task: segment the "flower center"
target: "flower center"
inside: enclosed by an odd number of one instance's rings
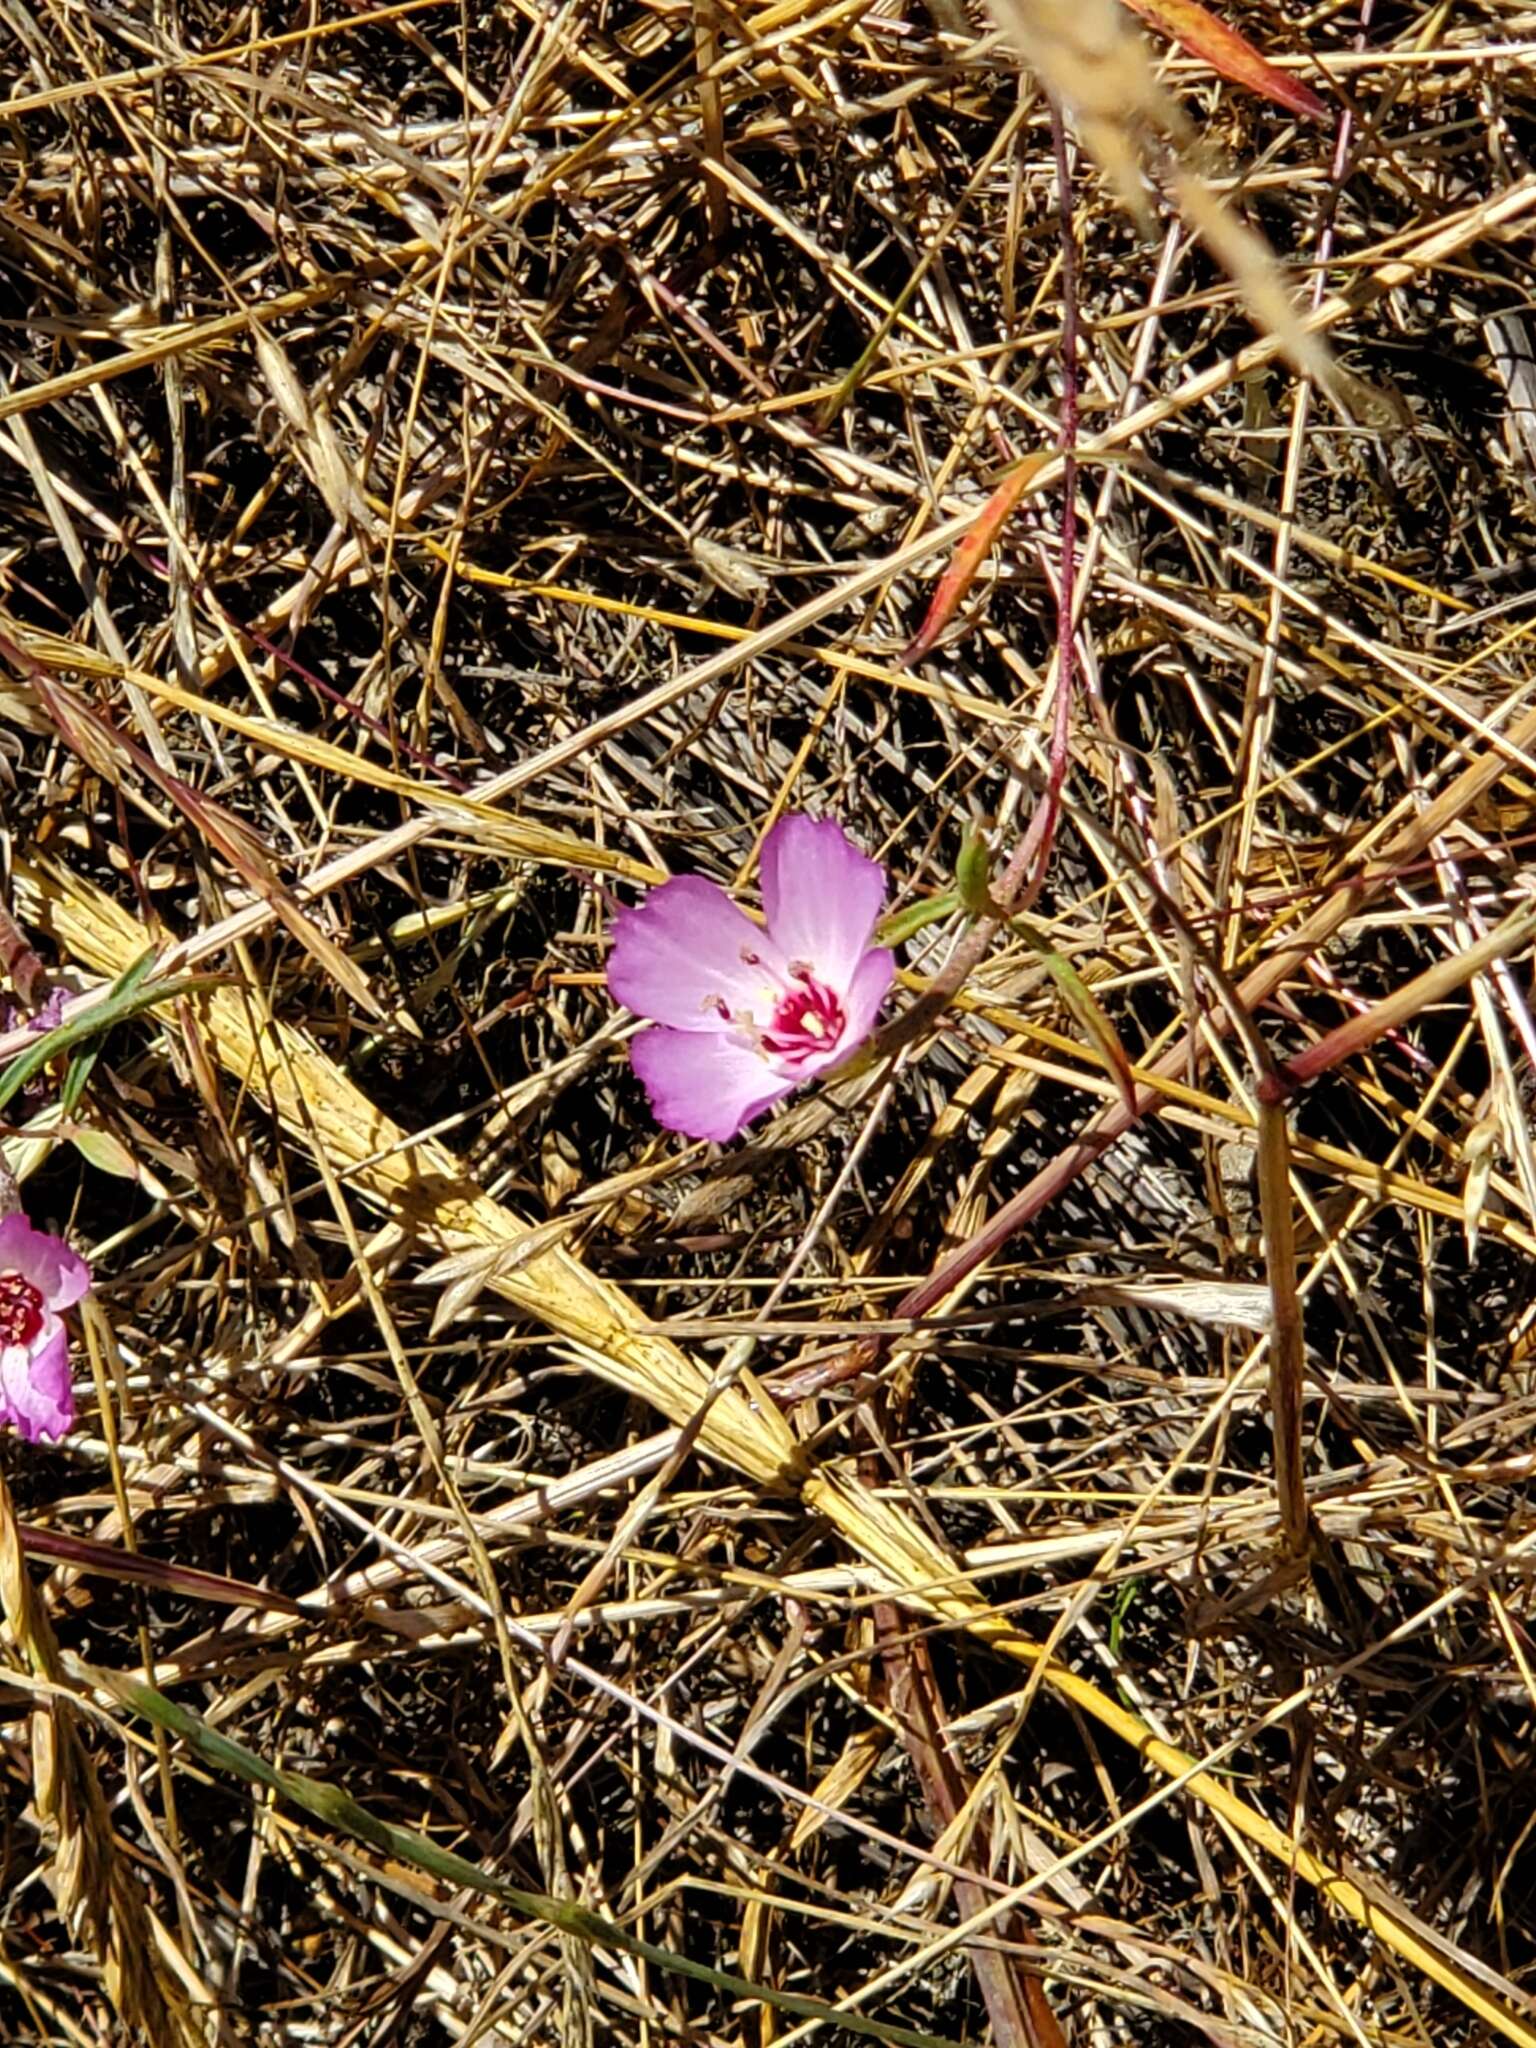
[[[0,1343],[7,1345],[30,1345],[43,1326],[43,1301],[40,1291],[17,1272],[0,1273]]]
[[[760,1037],[763,1054],[794,1071],[811,1058],[824,1056],[840,1041],[847,1020],[840,997],[807,972],[802,972],[780,998],[770,1022]]]

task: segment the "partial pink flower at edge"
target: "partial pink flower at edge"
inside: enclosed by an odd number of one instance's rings
[[[632,1041],[631,1058],[658,1122],[686,1136],[725,1142],[806,1079],[846,1059],[870,1034],[895,973],[894,954],[870,944],[886,897],[885,870],[856,847],[835,820],[790,813],[767,834],[761,859],[766,931],[749,921],[717,884],[695,875],[675,878],[654,889],[639,908],[618,913],[607,975],[611,995],[654,1026]]]
[[[10,1425],[28,1442],[57,1439],[74,1426],[75,1408],[70,1372],[68,1336],[60,1312],[76,1304],[91,1287],[88,1265],[57,1236],[34,1229],[23,1214],[13,1213],[0,1217],[0,1425]]]

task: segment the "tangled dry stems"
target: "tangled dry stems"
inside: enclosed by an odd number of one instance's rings
[[[1394,426],[1344,416],[1297,384],[1177,219],[1149,245],[1083,168],[1077,210],[1082,368],[1078,665],[1066,812],[1037,916],[1097,995],[1150,1093],[1116,1144],[1072,1149],[1118,1092],[1028,948],[999,940],[940,1022],[889,1065],[806,1098],[723,1157],[650,1129],[600,979],[612,901],[682,866],[736,882],[785,806],[836,810],[887,863],[902,902],[947,888],[967,820],[1014,845],[1044,781],[1053,708],[1059,469],[1045,466],[950,638],[914,671],[897,664],[936,572],[1006,463],[1056,439],[1062,279],[1049,106],[953,9],[674,5],[465,14],[428,4],[269,22],[234,8],[7,0],[0,271],[0,687],[8,905],[51,979],[84,992],[156,946],[158,973],[217,976],[114,1032],[63,1125],[53,1076],[5,1111],[28,1206],[93,1251],[101,1286],[81,1432],[53,1455],[6,1453],[16,1514],[0,1518],[12,1653],[0,1993],[6,2040],[518,2041],[827,2035],[435,1882],[145,1733],[72,1672],[144,1673],[226,1736],[519,1885],[583,1904],[664,1949],[950,2038],[1037,2041],[1531,2039],[1528,1304],[1536,1222],[1525,960],[1447,990],[1293,1100],[1259,1205],[1252,1029],[1287,1059],[1529,901],[1531,424],[1532,14],[1517,7],[1228,15],[1350,113],[1345,147],[1174,58],[1164,77]],[[1275,1313],[1297,1359],[1305,1554],[1287,1549],[1270,1414]],[[1026,1189],[1024,1226],[912,1327],[899,1305]],[[90,1570],[20,1563],[26,1529],[100,1544]],[[958,937],[951,925],[905,949],[910,999]]]

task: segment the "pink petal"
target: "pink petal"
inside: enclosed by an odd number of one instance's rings
[[[867,949],[886,896],[885,870],[856,847],[835,820],[790,813],[769,832],[762,851],[761,878],[768,930],[786,960],[806,964],[830,988],[845,995]]]
[[[741,1045],[722,1033],[708,1034],[659,1026],[639,1033],[630,1043],[631,1063],[646,1089],[653,1114],[661,1125],[690,1137],[725,1143],[775,1101],[789,1093],[794,1083],[775,1074],[752,1047]]]
[[[0,1423],[9,1423],[28,1442],[61,1437],[74,1425],[75,1407],[70,1379],[67,1334],[56,1318],[49,1317],[36,1350],[20,1344],[0,1347]]]
[[[717,884],[697,876],[677,877],[652,890],[642,907],[617,914],[606,976],[611,994],[636,1014],[685,1032],[719,1035],[722,1019],[717,1003],[724,1001],[733,1015],[750,1014],[762,1021],[771,1014],[787,978],[786,963],[767,935],[743,916]]]
[[[0,1272],[15,1272],[37,1289],[50,1309],[59,1310],[73,1305],[90,1289],[91,1279],[88,1265],[57,1236],[36,1230],[22,1213],[13,1211],[0,1219]]]
[[[825,1051],[805,1058],[798,1069],[797,1081],[838,1065],[847,1059],[870,1035],[895,974],[895,955],[886,949],[875,949],[866,953],[855,972],[844,1000],[844,1026],[837,1038]]]
[[[839,1054],[846,1055],[870,1035],[894,980],[896,965],[894,952],[883,949],[873,949],[865,954],[856,970],[845,997],[845,1028],[840,1041]]]

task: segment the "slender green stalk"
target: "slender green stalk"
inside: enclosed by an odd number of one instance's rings
[[[151,949],[127,970],[100,1001],[57,1027],[42,1034],[0,1072],[0,1109],[48,1063],[61,1053],[101,1035],[132,1016],[162,1004],[179,995],[210,985],[209,975],[187,975],[157,980],[145,980],[155,955]]]
[[[71,1676],[101,1691],[154,1726],[180,1739],[202,1763],[282,1796],[319,1821],[449,1885],[489,1897],[562,1933],[627,1955],[730,1995],[900,2048],[961,2048],[954,2040],[831,2006],[825,2001],[761,1985],[644,1941],[618,1924],[574,1902],[515,1886],[411,1831],[385,1821],[333,1785],[268,1762],[144,1682],[68,1659]]]

